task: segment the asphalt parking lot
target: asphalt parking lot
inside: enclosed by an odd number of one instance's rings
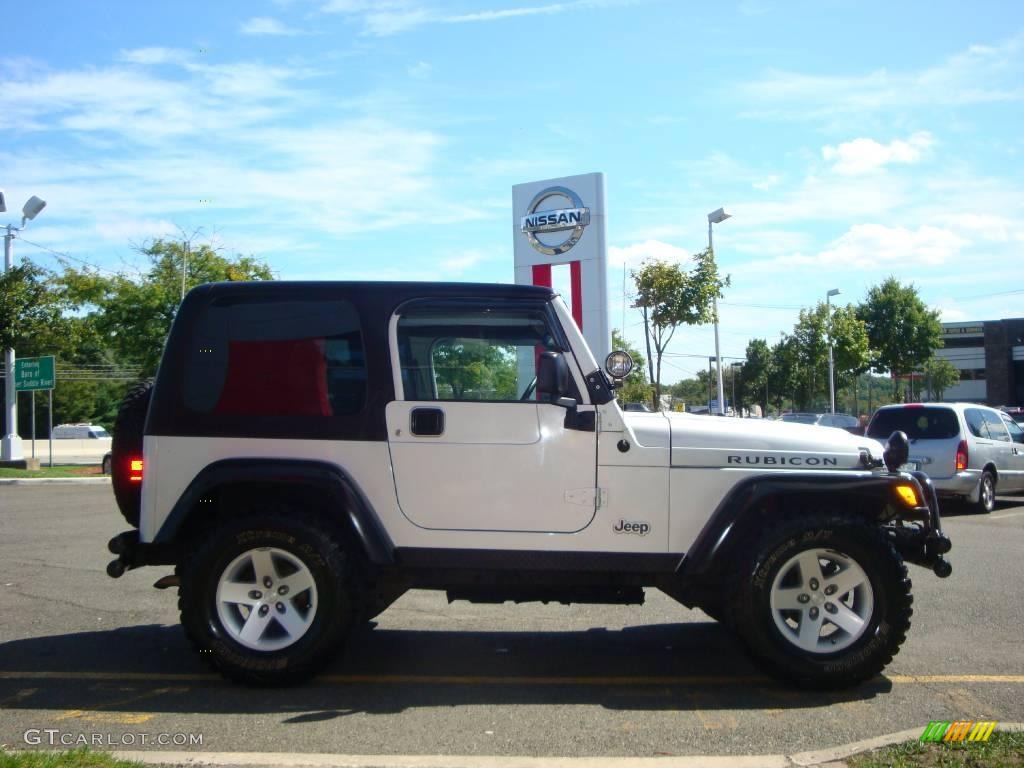
[[[411,592],[359,634],[324,674],[302,687],[272,691],[241,688],[211,675],[188,647],[178,626],[174,590],[156,591],[150,585],[170,569],[144,568],[115,581],[105,576],[107,538],[124,529],[107,485],[0,486],[0,744],[24,748],[26,730],[54,729],[61,734],[102,734],[113,740],[161,734],[202,734],[202,750],[369,754],[629,756],[773,753],[825,748],[946,719],[1024,720],[1024,600],[1024,498],[1002,498],[992,516],[948,516],[954,575],[943,581],[914,566],[915,615],[907,643],[884,676],[851,691],[827,695],[787,689],[759,675],[727,632],[698,611],[689,611],[655,591],[641,607],[447,604],[442,593]]]

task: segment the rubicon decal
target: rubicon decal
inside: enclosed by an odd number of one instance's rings
[[[613,528],[614,532],[620,534],[632,534],[642,536],[646,536],[652,527],[646,522],[642,521],[631,522],[620,519],[617,524]]]
[[[988,740],[997,724],[995,721],[931,721],[925,729],[919,740],[923,742],[959,742],[963,741],[974,742],[983,742]]]
[[[729,455],[727,459],[728,465],[752,465],[775,466],[781,465],[792,466],[838,466],[838,459],[833,457],[801,456],[771,456],[749,455],[745,456],[735,455]]]

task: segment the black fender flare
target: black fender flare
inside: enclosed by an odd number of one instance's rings
[[[331,510],[360,544],[367,559],[375,565],[389,565],[394,563],[394,545],[371,504],[351,475],[339,466],[322,461],[251,458],[247,459],[230,459],[213,462],[199,472],[180,497],[154,538],[154,544],[172,544],[186,519],[196,508],[199,502],[217,489],[227,486],[245,484],[288,486],[303,486],[324,492],[331,501]]]
[[[687,576],[701,576],[711,571],[720,555],[736,543],[744,522],[757,512],[761,502],[768,497],[783,495],[788,498],[818,498],[844,499],[848,508],[850,499],[864,501],[862,514],[876,516],[877,510],[895,501],[893,487],[896,482],[912,482],[918,485],[920,499],[927,499],[917,479],[906,473],[879,474],[844,476],[836,473],[802,472],[754,476],[737,483],[723,499],[698,535],[680,563],[678,573]],[[928,515],[928,507],[915,510],[915,516]]]

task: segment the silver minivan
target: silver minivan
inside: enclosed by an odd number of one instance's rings
[[[991,512],[994,507],[997,486],[1000,492],[1024,491],[1024,430],[1016,429],[1012,436],[1008,422],[998,410],[969,402],[915,404],[883,406],[873,416],[866,431],[866,436],[885,441],[895,430],[906,432],[910,442],[910,451],[907,468],[924,470],[932,480],[939,495],[963,500],[977,512]]]

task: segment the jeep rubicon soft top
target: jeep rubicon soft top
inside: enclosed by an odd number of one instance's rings
[[[612,353],[602,371],[561,299],[548,288],[506,285],[357,282],[260,282],[205,284],[188,293],[173,324],[155,382],[142,382],[127,395],[115,424],[113,486],[120,510],[135,528],[111,539],[111,577],[142,565],[175,565],[156,586],[177,586],[182,625],[202,656],[232,679],[255,684],[296,683],[324,665],[357,623],[379,614],[409,588],[445,590],[451,600],[642,604],[645,588],[658,588],[688,607],[698,607],[734,630],[750,653],[770,673],[804,686],[848,686],[879,673],[897,652],[910,625],[912,596],[904,560],[950,575],[936,498],[926,474],[898,471],[906,459],[906,439],[895,432],[888,446],[838,430],[765,421],[622,411],[614,397],[615,383],[632,365],[625,353]]]

